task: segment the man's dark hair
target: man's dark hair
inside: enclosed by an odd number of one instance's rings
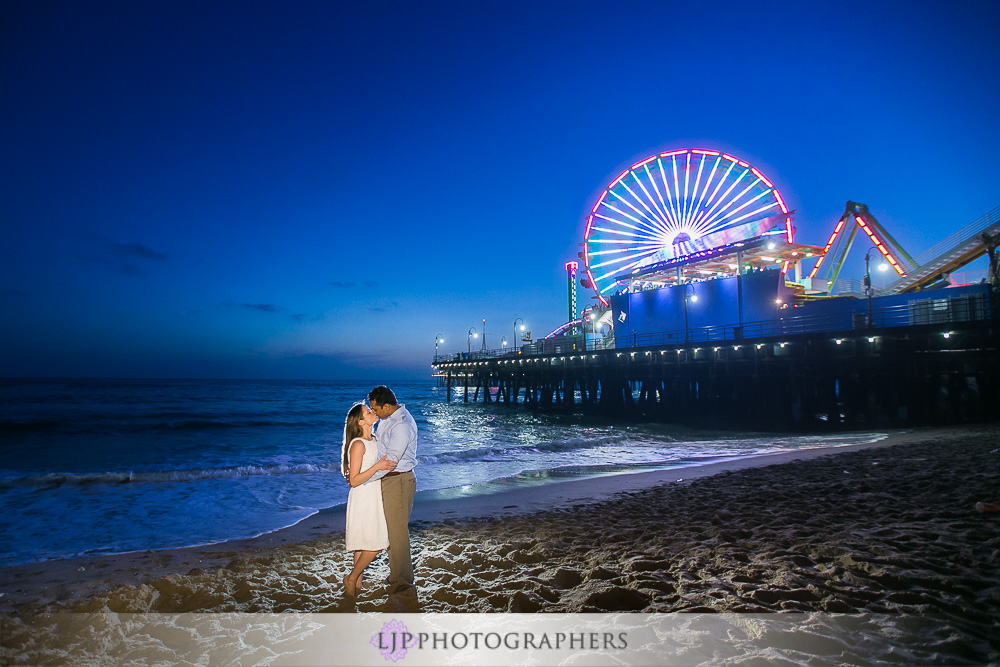
[[[371,390],[368,396],[369,402],[373,402],[382,405],[397,405],[397,401],[393,392],[387,387],[383,385],[380,385]]]

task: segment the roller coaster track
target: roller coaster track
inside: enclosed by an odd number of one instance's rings
[[[943,239],[914,258],[914,267],[903,276],[878,291],[879,294],[897,294],[918,290],[940,280],[944,274],[948,274],[986,254],[987,249],[982,237],[984,233],[991,234],[1000,230],[1000,207],[997,207],[960,230]]]

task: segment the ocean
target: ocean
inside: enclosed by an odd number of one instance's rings
[[[343,424],[349,407],[367,396],[373,382],[190,380],[4,380],[0,380],[0,527],[5,538],[0,548],[0,566],[88,555],[190,546],[258,536],[293,524],[323,509],[345,503],[349,489],[340,471]],[[797,436],[696,431],[670,425],[626,422],[567,414],[543,414],[509,406],[476,404],[445,400],[445,390],[428,381],[389,384],[418,423],[418,491],[463,487],[465,494],[489,491],[492,482],[532,484],[559,483],[562,479],[698,465],[773,452],[871,442],[885,437],[884,432]]]

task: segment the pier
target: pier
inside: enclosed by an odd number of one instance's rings
[[[471,351],[435,358],[433,366],[448,399],[579,412],[695,426],[808,430],[955,424],[996,418],[1000,413],[997,296],[1000,285],[1000,207],[994,208],[919,254],[909,254],[863,203],[848,200],[824,247],[795,240],[794,215],[773,183],[749,163],[719,151],[693,148],[656,153],[624,170],[598,197],[587,219],[579,260],[567,262],[568,321],[543,339],[512,349]],[[865,247],[863,282],[839,277],[857,240]],[[986,255],[991,268],[970,280],[955,279],[955,271]],[[591,304],[578,311],[577,284],[592,292]]]
[[[960,290],[942,290],[939,298],[912,303],[873,307],[869,313],[860,299],[854,312],[785,318],[751,323],[640,334],[618,339],[612,348],[583,335],[567,336],[514,350],[479,351],[438,357],[433,365],[446,387],[447,399],[488,403],[549,411],[560,410],[705,427],[829,430],[855,428],[954,424],[995,418],[1000,412],[1000,361],[990,286],[981,284]]]

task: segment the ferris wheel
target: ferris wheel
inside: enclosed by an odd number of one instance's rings
[[[779,192],[761,172],[740,159],[717,151],[697,149],[683,149],[653,155],[623,171],[601,194],[588,217],[584,243],[584,255],[587,277],[603,303],[608,304],[607,296],[624,287],[630,274],[662,262],[759,236],[782,225],[788,242],[792,241],[791,218]]]

